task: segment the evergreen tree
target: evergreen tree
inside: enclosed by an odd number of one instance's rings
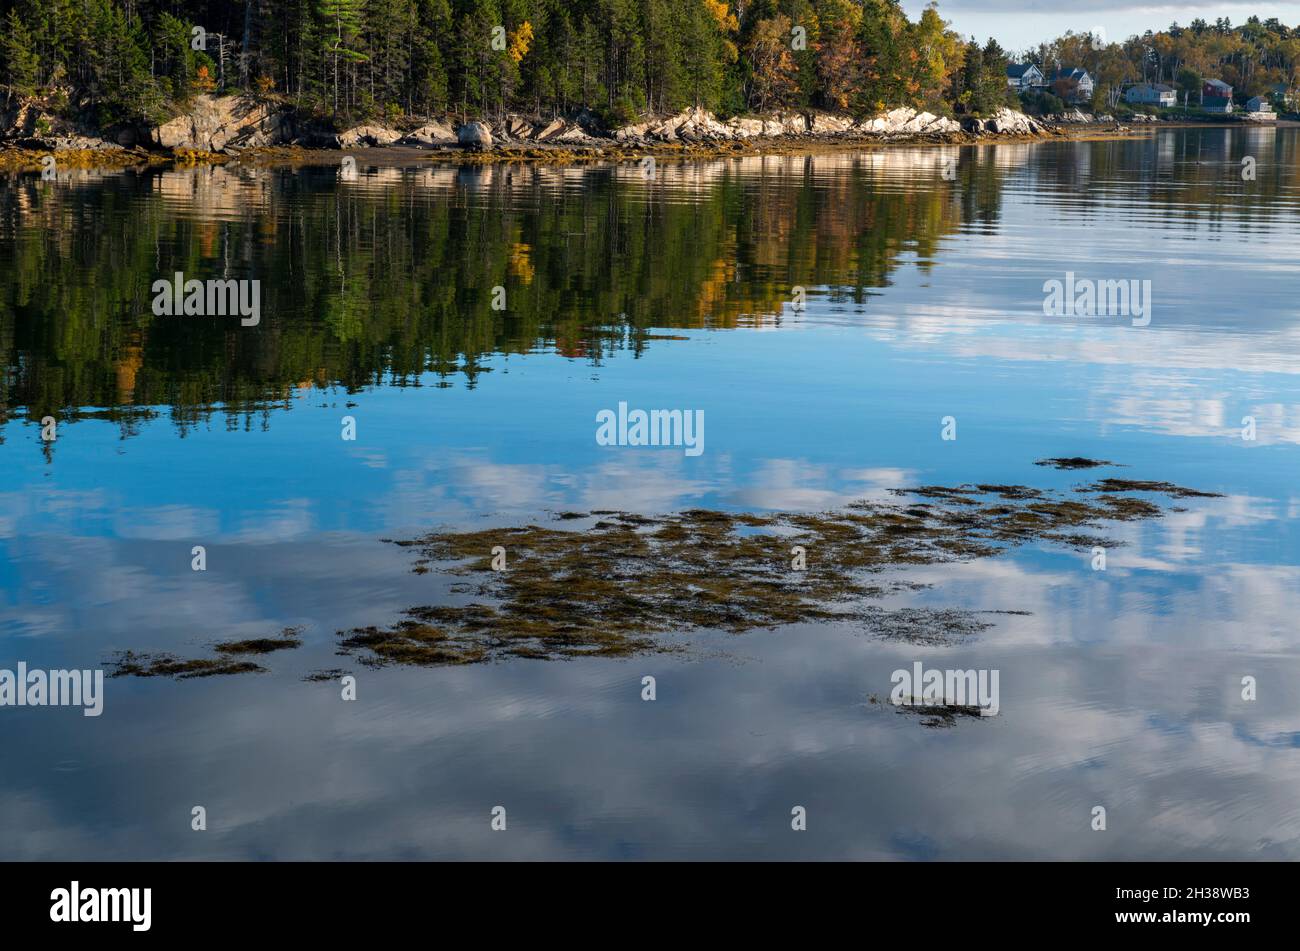
[[[999,108],[1008,104],[1008,87],[1006,81],[1006,72],[1008,61],[1005,53],[995,39],[990,37],[982,51],[982,82],[976,98],[979,106],[978,111],[984,114],[995,112]]]
[[[322,63],[330,68],[332,75],[327,82],[332,91],[333,112],[336,116],[339,112],[341,83],[348,82],[350,92],[354,90],[355,84],[352,69],[356,64],[365,62],[368,58],[361,48],[362,14],[363,0],[319,0],[317,11],[322,28],[321,33],[324,57]]]
[[[0,70],[7,88],[6,102],[14,96],[29,97],[35,95],[38,83],[38,61],[34,50],[32,37],[15,9],[11,9],[6,20],[4,32],[0,37]]]

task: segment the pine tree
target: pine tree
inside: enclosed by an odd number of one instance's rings
[[[982,51],[982,81],[978,97],[979,111],[985,114],[994,112],[1000,107],[1006,104],[1007,97],[1006,70],[1008,63],[1006,54],[994,38],[990,37]]]
[[[35,95],[38,86],[39,64],[33,46],[32,36],[15,9],[11,9],[4,24],[4,31],[0,38],[0,67],[7,89],[6,103],[14,96],[29,97]]]
[[[449,106],[449,79],[446,58],[438,40],[445,41],[452,24],[451,8],[447,0],[416,0],[414,7],[415,19],[412,48],[409,63],[408,98],[415,109],[429,115],[444,110]]]
[[[332,69],[333,113],[339,115],[339,99],[341,79],[349,79],[351,67],[358,63],[365,62],[367,57],[361,48],[362,16],[363,0],[319,0],[318,15],[323,26],[322,35],[324,42],[323,51]],[[340,76],[341,64],[346,71]],[[350,83],[350,89],[354,89],[356,83]]]

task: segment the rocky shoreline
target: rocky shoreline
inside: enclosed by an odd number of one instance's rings
[[[1131,131],[1109,116],[1091,117],[1079,112],[1037,119],[1005,107],[990,117],[951,118],[903,107],[862,119],[826,112],[789,111],[721,120],[708,111],[696,108],[607,131],[588,113],[569,119],[509,115],[501,119],[456,124],[444,118],[391,124],[370,123],[339,131],[324,128],[268,101],[236,96],[197,96],[187,112],[153,128],[81,129],[48,113],[33,103],[21,104],[0,117],[0,171],[38,171],[44,155],[55,154],[62,166],[81,167],[250,160],[268,161],[304,159],[316,152],[388,149],[429,153],[425,158],[467,162],[524,159],[562,161],[641,153],[672,152],[694,155],[721,152],[814,148],[838,144],[944,143],[957,144],[1070,135],[1071,127],[1123,133]]]

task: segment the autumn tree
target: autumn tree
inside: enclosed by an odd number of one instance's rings
[[[845,109],[850,107],[854,94],[863,82],[862,51],[858,34],[861,27],[862,12],[860,7],[845,0],[823,0],[818,11],[819,35],[817,42],[816,66],[817,96],[820,104],[832,108]]]
[[[790,44],[791,21],[784,14],[758,22],[751,34],[746,50],[751,72],[751,93],[748,100],[761,112],[771,105],[782,105],[799,90],[797,71]]]

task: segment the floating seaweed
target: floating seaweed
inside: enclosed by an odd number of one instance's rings
[[[152,653],[118,652],[110,663],[113,668],[111,676],[164,677],[183,679],[245,673],[264,673],[267,669],[251,661],[235,659],[244,655],[268,653],[301,647],[301,628],[285,628],[277,638],[262,638],[216,643],[213,648],[218,657],[184,659],[165,652]]]
[[[263,654],[281,650],[297,648],[303,643],[300,637],[302,628],[286,628],[278,638],[262,638],[219,643],[212,648],[218,653],[230,655]]]
[[[306,682],[322,682],[335,681],[342,677],[346,672],[343,668],[332,668],[330,669],[320,669],[314,670],[305,675],[302,680]]]
[[[914,698],[908,703],[884,703],[874,694],[869,696],[868,701],[873,706],[891,706],[901,715],[917,716],[921,718],[921,726],[928,728],[949,728],[955,725],[959,717],[964,718],[982,719],[984,715],[979,705],[966,704],[925,702]]]
[[[1160,493],[1175,498],[1222,498],[1222,493],[1208,492],[1182,487],[1163,481],[1147,481],[1107,478],[1076,490],[1082,492],[1131,492],[1136,491]]]
[[[898,502],[858,501],[836,511],[763,514],[696,509],[660,516],[606,510],[557,513],[556,522],[596,521],[588,527],[523,526],[430,534],[412,539],[383,541],[415,550],[414,573],[438,572],[454,579],[449,591],[457,602],[411,607],[394,624],[339,631],[338,653],[368,665],[464,665],[511,658],[552,659],[625,656],[682,649],[669,637],[703,629],[735,634],[801,623],[841,623],[881,638],[931,645],[957,643],[992,627],[991,615],[1025,613],[908,607],[889,610],[875,603],[889,595],[926,586],[913,580],[883,576],[888,570],[989,558],[1020,545],[1042,542],[1078,548],[1116,545],[1099,532],[1104,524],[1154,518],[1166,511],[1154,501],[1115,493],[1135,491],[1183,499],[1216,496],[1166,482],[1104,479],[1066,495],[1020,485],[985,484],[893,490]],[[168,654],[118,654],[114,676],[169,676],[177,679],[265,671],[245,657],[298,648],[302,630],[290,627],[278,636],[217,643],[212,658],[180,659]],[[343,670],[321,670],[305,676],[308,681],[334,680]],[[508,563],[493,562],[502,547]]]
[[[929,728],[949,728],[955,725],[959,717],[980,720],[983,716],[981,709],[978,705],[966,705],[942,703],[914,703],[909,705],[897,705],[897,709],[901,714],[921,717],[921,726]]]
[[[131,651],[123,651],[116,654],[110,664],[114,668],[110,676],[167,677],[178,679],[189,679],[212,676],[246,673],[264,673],[266,669],[252,662],[231,660],[226,658],[206,658],[182,659],[167,653],[142,654]]]
[[[419,552],[411,570],[421,574],[433,570],[463,580],[455,588],[469,603],[411,608],[395,624],[340,631],[340,652],[368,664],[466,664],[516,657],[556,659],[586,656],[619,656],[678,648],[664,636],[704,629],[734,633],[800,623],[848,622],[873,635],[919,643],[949,643],[972,636],[992,625],[977,612],[912,608],[886,610],[872,603],[916,584],[879,576],[888,569],[987,558],[1024,543],[1043,542],[1084,549],[1116,544],[1097,532],[1106,523],[1155,518],[1164,512],[1156,502],[1113,493],[1125,486],[1178,498],[1212,496],[1164,482],[1104,480],[1068,496],[1021,485],[983,484],[894,490],[906,502],[861,501],[831,512],[762,514],[695,509],[657,517],[609,510],[558,513],[556,521],[598,520],[582,529],[532,525],[462,532],[441,532],[394,543]],[[504,570],[494,570],[492,551],[500,546],[508,553]]]
[[[1056,457],[1037,460],[1034,464],[1037,466],[1050,467],[1060,470],[1076,470],[1119,465],[1107,460],[1097,460],[1076,456],[1074,457]]]

